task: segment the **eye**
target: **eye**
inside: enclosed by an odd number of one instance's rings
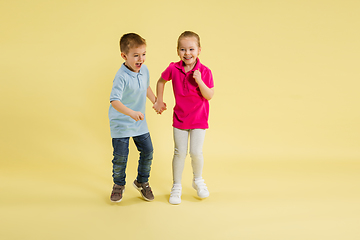
[[[140,55],[136,54],[135,53],[134,57],[138,57]]]

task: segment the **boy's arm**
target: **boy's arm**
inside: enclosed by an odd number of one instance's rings
[[[156,101],[157,100],[155,95],[152,90],[150,86],[147,88],[147,97],[154,105]]]
[[[214,94],[214,89],[212,88],[207,87],[205,83],[203,81],[201,77],[201,74],[199,70],[195,70],[195,71],[193,75],[198,85],[200,90],[203,97],[208,100],[212,99],[212,98]]]
[[[136,121],[142,120],[144,119],[144,115],[140,112],[133,111],[133,110],[127,107],[118,100],[113,100],[115,101],[111,101],[111,104],[113,108],[117,110],[117,111],[126,115],[129,116]]]
[[[156,94],[157,92],[157,99],[153,107],[157,113],[161,114],[165,109],[166,111],[166,105],[163,101],[163,98],[164,88],[167,81],[160,77],[157,83]]]

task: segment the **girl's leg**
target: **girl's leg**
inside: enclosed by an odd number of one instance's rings
[[[191,160],[193,171],[194,179],[201,179],[202,177],[202,173],[204,162],[202,148],[203,150],[203,146],[205,135],[206,130],[204,129],[194,129],[190,130],[190,152]]]
[[[209,192],[203,179],[202,178],[202,171],[204,162],[203,157],[202,151],[205,135],[206,130],[204,129],[193,129],[190,133],[190,153],[193,170],[194,179],[193,180],[193,186],[197,191],[197,195],[201,198],[205,198],[209,196]]]
[[[175,128],[173,128],[174,143],[175,145],[174,149],[173,164],[172,163],[173,171],[173,183],[176,184],[181,184],[183,170],[184,168],[185,159],[187,154],[188,140],[189,131]]]
[[[180,204],[181,202],[181,196],[182,188],[181,186],[182,174],[184,167],[185,160],[187,153],[188,139],[189,131],[175,128],[173,128],[174,143],[175,145],[174,150],[173,165],[172,163],[173,171],[173,186],[171,190],[169,201],[172,204]]]

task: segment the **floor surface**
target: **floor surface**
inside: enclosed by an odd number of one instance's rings
[[[110,165],[106,163],[99,167],[68,165],[49,167],[47,172],[43,169],[36,172],[36,167],[31,167],[29,172],[24,168],[19,171],[1,171],[0,177],[1,187],[1,198],[0,202],[1,220],[0,238],[9,240],[26,239],[88,239],[215,239],[232,239],[317,240],[360,239],[360,178],[359,174],[360,163],[353,161],[290,160],[286,161],[266,160],[247,160],[229,159],[218,167],[215,159],[207,159],[204,171],[204,177],[210,191],[210,197],[204,200],[197,198],[195,190],[191,188],[191,168],[188,160],[184,170],[182,203],[176,206],[169,204],[168,199],[171,186],[171,173],[168,165],[164,167],[154,163],[150,182],[156,198],[153,202],[147,202],[141,199],[140,194],[130,184],[135,175],[136,167],[135,162],[130,162],[128,168],[127,185],[122,202],[114,204],[109,201],[111,189],[111,175],[107,175]]]

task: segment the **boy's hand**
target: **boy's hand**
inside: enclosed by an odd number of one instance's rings
[[[202,81],[201,76],[201,74],[199,70],[195,70],[193,74],[193,76],[196,82],[199,83],[197,82]]]
[[[142,120],[144,119],[144,115],[140,112],[133,111],[130,115],[130,117],[136,121]]]
[[[160,114],[167,109],[166,107],[166,103],[162,102],[156,101],[154,105],[153,104],[153,109],[159,114]]]

